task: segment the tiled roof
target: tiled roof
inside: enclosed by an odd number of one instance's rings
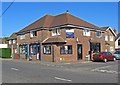
[[[101,27],[101,30],[105,31],[110,27],[108,26],[104,27]]]
[[[17,39],[17,35],[18,34],[14,33],[8,38],[11,39]]]
[[[30,30],[37,28],[43,27],[48,28],[49,28],[61,25],[70,24],[78,26],[91,28],[95,29],[99,29],[100,28],[90,23],[79,18],[67,13],[62,13],[64,14],[56,15],[58,16],[46,15],[44,16],[31,24],[19,31],[18,33]]]

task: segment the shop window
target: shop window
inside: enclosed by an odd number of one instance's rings
[[[102,37],[102,32],[101,31],[97,31],[96,34],[97,37]]]
[[[36,44],[31,44],[30,47],[30,54],[34,54],[33,55],[37,54],[40,50],[40,45]]]
[[[86,29],[84,30],[83,31],[83,35],[86,36],[90,36],[90,30]]]
[[[66,38],[74,38],[74,29],[69,29],[71,30],[66,30]]]
[[[91,42],[90,47],[92,53],[96,53],[100,52],[100,43],[92,43]]]
[[[51,46],[44,46],[43,51],[44,54],[51,54]]]
[[[60,29],[53,29],[52,32],[52,36],[60,35]]]
[[[60,46],[60,53],[63,54],[72,54],[72,45],[67,45],[69,46]]]
[[[25,54],[25,46],[23,45],[24,46],[20,46],[20,54]]]

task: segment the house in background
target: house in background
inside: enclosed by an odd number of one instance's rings
[[[115,40],[115,48],[116,50],[120,50],[120,34],[119,32]]]
[[[31,55],[33,60],[50,61],[57,62],[61,62],[80,61],[91,60],[92,58],[92,54],[97,52],[108,51],[114,51],[114,47],[115,43],[114,41],[116,36],[113,30],[109,27],[107,29],[101,28],[88,22],[81,19],[66,12],[65,13],[54,16],[50,15],[46,15],[29,25],[21,30],[17,33],[17,41],[18,45],[17,48],[19,48],[19,54],[20,58],[24,59],[28,59]]]
[[[116,29],[112,30],[113,29],[109,26],[105,26],[107,27],[101,27],[103,31],[104,30],[105,31],[104,35],[106,36],[104,36],[105,42],[105,51],[108,52],[112,52],[112,54],[115,50],[115,39],[117,35],[116,33]]]
[[[0,39],[0,48],[8,48],[8,43],[5,39],[1,38]]]
[[[17,53],[17,35],[18,34],[14,33],[9,37],[8,41],[9,43],[8,42],[8,47],[11,48],[12,54],[11,53],[12,58],[18,58]]]

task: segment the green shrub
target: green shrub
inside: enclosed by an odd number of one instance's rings
[[[11,48],[0,48],[0,57],[3,58],[11,58]]]

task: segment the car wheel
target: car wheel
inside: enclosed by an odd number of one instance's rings
[[[106,57],[104,60],[105,64],[107,61]]]
[[[112,59],[115,61],[116,59],[117,58]]]

